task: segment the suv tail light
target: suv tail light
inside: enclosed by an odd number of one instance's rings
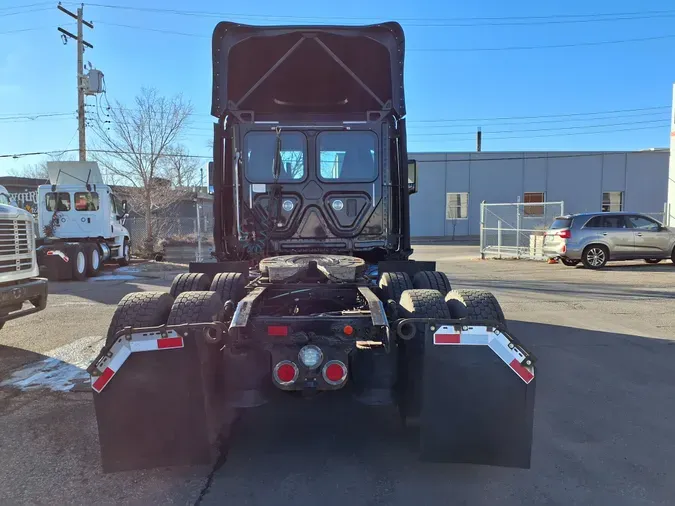
[[[559,235],[560,238],[565,239],[570,239],[571,237],[571,231],[568,229],[564,229],[566,230],[561,230],[558,235]]]

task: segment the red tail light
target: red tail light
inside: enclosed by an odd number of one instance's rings
[[[268,335],[271,336],[287,336],[288,334],[288,327],[286,326],[268,326]]]
[[[274,369],[273,374],[275,381],[282,385],[288,385],[294,383],[297,379],[299,372],[298,367],[293,362],[289,361],[282,361],[277,364]]]
[[[560,238],[566,239],[570,239],[571,237],[571,231],[568,229],[564,229],[566,230],[561,230],[558,235],[559,235]]]
[[[322,371],[322,375],[325,381],[329,384],[334,386],[339,385],[345,382],[347,377],[347,369],[346,365],[342,362],[337,360],[333,360],[326,363]]]

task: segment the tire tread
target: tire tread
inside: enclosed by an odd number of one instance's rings
[[[419,271],[413,278],[412,282],[415,289],[431,289],[439,291],[443,295],[447,294],[452,289],[448,278],[445,273],[436,271]]]
[[[163,292],[134,292],[123,297],[119,303],[114,313],[107,333],[106,344],[109,344],[117,332],[127,326],[140,327],[145,327],[163,325],[169,316],[174,299],[169,293]]]

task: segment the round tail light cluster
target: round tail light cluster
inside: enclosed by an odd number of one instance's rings
[[[297,365],[290,361],[282,361],[277,364],[274,369],[273,374],[274,378],[279,384],[284,386],[289,385],[293,383],[297,380],[299,373]]]
[[[322,375],[324,380],[329,384],[335,386],[344,383],[347,377],[347,369],[346,365],[342,362],[337,360],[333,360],[326,363],[322,370]]]

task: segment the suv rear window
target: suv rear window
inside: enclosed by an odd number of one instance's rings
[[[570,228],[572,223],[572,219],[570,218],[565,218],[559,217],[561,218],[556,218],[552,225],[550,227],[551,230],[556,230]]]

